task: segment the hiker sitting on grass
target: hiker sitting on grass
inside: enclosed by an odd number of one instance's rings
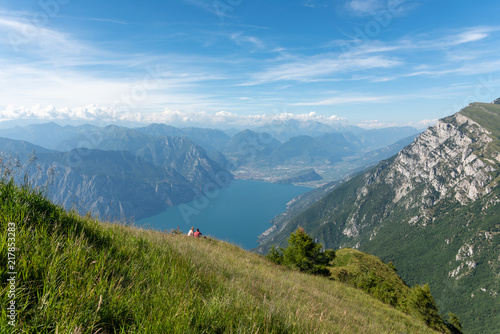
[[[189,231],[187,235],[190,236],[194,236],[194,227],[192,227]]]
[[[199,238],[202,234],[199,230],[200,229],[196,229],[196,232],[194,232],[194,236],[195,238]]]

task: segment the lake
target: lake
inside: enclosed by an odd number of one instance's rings
[[[137,225],[162,231],[175,229],[179,226],[183,233],[187,233],[191,227],[199,228],[203,235],[230,242],[246,249],[251,249],[258,246],[257,237],[271,226],[270,221],[277,215],[286,210],[286,205],[290,200],[299,195],[311,190],[311,188],[296,186],[289,184],[280,184],[243,180],[234,180],[229,186],[211,193],[192,202],[174,206],[157,215],[137,221]]]

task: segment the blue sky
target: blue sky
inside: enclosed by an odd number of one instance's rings
[[[489,102],[500,96],[500,1],[431,0],[415,1],[393,0],[299,0],[295,1],[227,0],[114,1],[78,0],[0,0],[0,120],[28,118],[155,122],[165,122],[179,125],[197,121],[213,127],[292,118],[330,123],[341,122],[370,127],[401,125],[426,126],[474,101]]]

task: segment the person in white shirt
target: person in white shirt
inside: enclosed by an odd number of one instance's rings
[[[189,230],[188,235],[189,236],[194,236],[194,227],[193,227]]]

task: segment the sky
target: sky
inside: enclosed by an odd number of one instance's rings
[[[490,102],[500,96],[500,2],[496,0],[411,0],[170,0],[166,1],[94,0],[0,0],[0,120],[25,119],[70,119],[87,121],[130,122],[181,124],[202,123],[211,128],[292,119],[353,124],[369,128],[409,125],[424,128],[474,102]]]

